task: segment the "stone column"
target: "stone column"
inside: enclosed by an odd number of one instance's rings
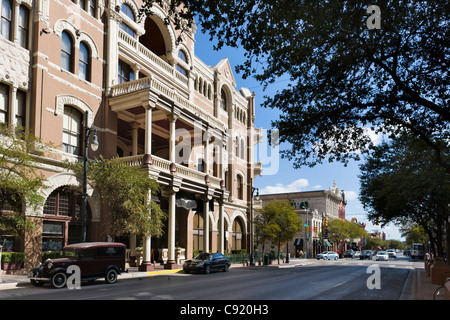
[[[175,257],[175,230],[176,208],[176,193],[173,189],[168,191],[168,198],[169,202],[168,215],[168,262],[164,265],[164,269],[174,269],[178,268]]]
[[[151,236],[147,235],[149,236],[144,236],[143,243],[143,261],[139,267],[139,271],[150,271],[154,270],[154,264],[152,264],[151,259]],[[152,194],[151,190],[148,190],[148,191],[146,199],[147,204],[151,200]],[[131,246],[131,241],[130,244]],[[135,242],[134,245],[135,247]]]

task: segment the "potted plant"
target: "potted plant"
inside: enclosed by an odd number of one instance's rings
[[[2,260],[2,269],[6,271],[11,270],[18,270],[23,268],[25,258],[25,254],[22,252],[3,252],[1,262]]]

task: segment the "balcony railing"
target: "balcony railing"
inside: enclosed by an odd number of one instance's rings
[[[176,174],[181,177],[193,181],[200,183],[205,183],[206,174],[202,172],[186,167],[182,165],[176,164]],[[152,163],[154,168],[161,171],[165,173],[170,173],[170,169],[171,161],[152,155]],[[136,155],[134,156],[125,157],[119,158],[128,165],[142,167],[144,155]],[[220,183],[221,179],[213,176],[209,176],[209,184],[216,188],[220,188]]]
[[[200,119],[210,124],[223,131],[227,130],[225,124],[212,115],[209,114],[176,92],[176,90],[170,88],[150,75],[149,77],[144,78],[115,85],[111,87],[110,95],[112,98],[127,94],[133,93],[145,89],[155,91],[164,96],[168,99],[175,102],[180,107],[196,115]]]
[[[137,40],[122,30],[119,30],[119,41],[124,44],[133,49],[141,56],[149,62],[149,66],[153,66],[163,71],[180,82],[187,87],[188,85],[188,78],[183,75],[179,72],[175,68],[159,57],[150,50],[143,45]]]

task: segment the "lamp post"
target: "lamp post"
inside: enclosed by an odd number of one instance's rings
[[[259,189],[253,187],[253,178],[251,178],[251,229],[250,250],[251,254],[250,259],[250,265],[253,266],[255,265],[254,256],[254,247],[253,240],[254,242],[253,225],[253,195],[255,191],[257,191],[256,198],[256,200],[259,200]]]
[[[98,138],[96,134],[96,129],[90,128],[88,126],[88,110],[85,114],[84,131],[84,144],[85,148],[84,157],[83,186],[82,203],[82,242],[86,242],[86,235],[87,213],[87,168],[88,156],[89,136],[93,131],[94,134],[91,145],[91,150],[96,151],[99,145],[98,142]]]

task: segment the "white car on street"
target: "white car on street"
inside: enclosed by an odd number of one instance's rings
[[[389,249],[385,251],[388,253],[389,257],[397,258],[397,255],[395,250],[393,249]]]
[[[384,251],[381,251],[376,254],[376,259],[377,261],[381,260],[388,261],[389,259],[389,255],[388,253]]]
[[[318,253],[316,257],[319,261],[321,259],[328,260],[333,259],[335,260],[339,259],[339,255],[335,252],[331,251],[326,251],[319,254]]]

